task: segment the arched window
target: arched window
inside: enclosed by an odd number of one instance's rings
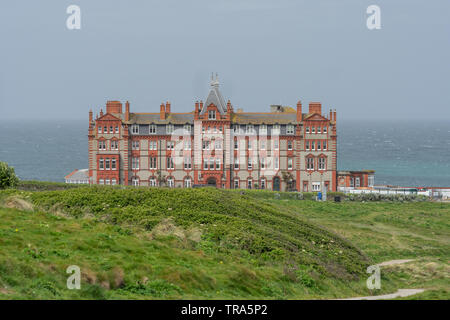
[[[152,187],[156,187],[157,185],[157,181],[155,177],[150,177],[149,182],[149,186]]]
[[[139,178],[137,177],[133,177],[132,180],[132,186],[139,186],[140,184]]]
[[[167,185],[169,188],[173,188],[174,186],[174,178],[172,177],[168,177],[167,180]]]
[[[184,187],[186,188],[190,188],[192,185],[192,181],[190,177],[186,177],[184,180]]]

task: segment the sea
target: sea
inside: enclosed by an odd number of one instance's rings
[[[338,122],[338,170],[375,170],[375,185],[392,185],[418,187],[428,186],[439,187],[450,187],[450,119],[438,121],[365,121],[347,120]],[[23,180],[64,181],[64,176],[75,170],[88,167],[88,154],[87,121],[27,120],[0,120],[0,161],[4,161],[15,168],[16,174]]]

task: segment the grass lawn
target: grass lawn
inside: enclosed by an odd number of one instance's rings
[[[237,192],[214,189],[165,189],[86,187],[54,191],[28,191],[6,190],[0,192],[0,299],[277,299],[318,299],[373,295],[395,292],[399,288],[426,288],[426,292],[409,298],[449,299],[449,204],[425,202],[403,203],[368,202],[319,203],[309,200],[295,200],[286,196],[276,199],[272,193],[241,195]],[[416,259],[413,263],[382,268],[382,290],[368,290],[365,285],[367,266],[387,260],[404,258]],[[66,268],[70,265],[78,265],[81,269],[82,279],[81,290],[68,290]]]

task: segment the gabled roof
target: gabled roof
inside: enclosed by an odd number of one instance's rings
[[[303,118],[303,120],[320,120],[318,121],[327,120],[325,121],[329,120],[327,118],[322,116],[322,115],[315,113],[310,113],[312,114],[307,114],[306,117]]]
[[[122,120],[122,118],[118,116],[120,114],[113,114],[107,113],[97,119],[98,120]]]
[[[216,78],[211,80],[211,88],[203,108],[200,112],[201,116],[205,113],[207,108],[210,104],[214,104],[218,109],[220,113],[221,114],[225,114],[227,110],[225,101],[221,94],[219,90],[219,82],[216,74]]]

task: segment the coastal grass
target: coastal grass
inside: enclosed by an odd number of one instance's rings
[[[0,278],[0,299],[317,299],[362,296],[395,292],[399,288],[428,288],[421,296],[427,299],[448,298],[448,228],[450,205],[430,202],[410,203],[355,202],[321,203],[309,200],[297,200],[281,192],[280,199],[255,192],[242,194],[238,192],[211,188],[195,189],[80,187],[65,190],[32,192],[15,190],[0,191]],[[366,277],[365,270],[368,265],[391,259],[412,258],[417,261],[403,265],[382,268],[382,290],[368,290],[365,285]],[[68,290],[66,268],[70,265],[79,265],[82,275],[82,290]]]

